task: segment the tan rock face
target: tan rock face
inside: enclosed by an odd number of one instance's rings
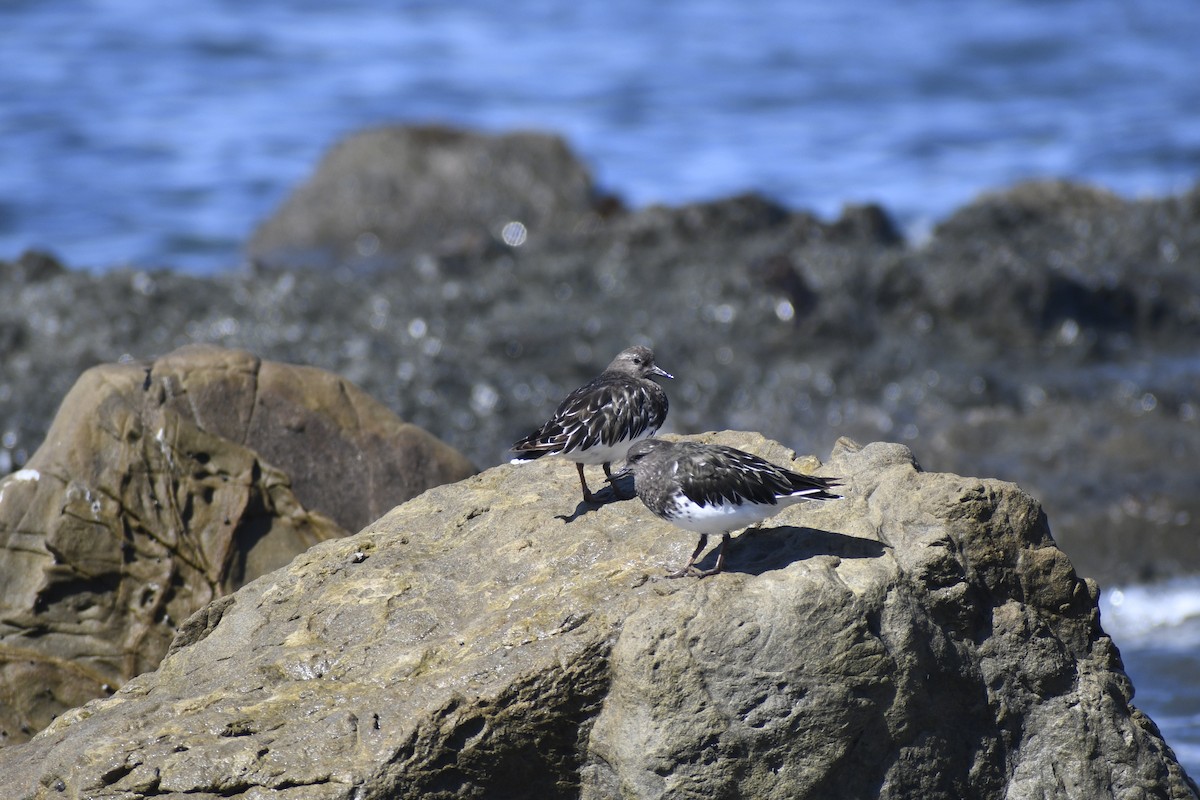
[[[400,503],[436,485],[460,480],[476,472],[469,460],[422,429],[400,420],[386,407],[344,379],[325,370],[261,360],[243,351],[192,345],[156,361],[150,378],[165,408],[218,437],[240,443],[288,475],[292,489],[305,507],[326,514],[348,531],[357,531]]]
[[[902,445],[843,446],[819,473],[845,479],[846,499],[790,508],[731,546],[727,572],[704,580],[662,578],[688,556],[695,538],[653,517],[635,500],[588,509],[578,503],[574,471],[552,461],[500,466],[455,485],[439,487],[397,508],[356,536],[322,543],[191,617],[158,670],[130,681],[113,697],[65,714],[33,741],[0,751],[0,781],[20,797],[359,798],[455,797],[888,798],[1196,796],[1150,722],[1129,705],[1132,691],[1112,643],[1099,627],[1094,585],[1080,580],[1054,545],[1038,505],[1013,484],[919,471]],[[702,436],[788,463],[786,449],[756,434]]]
[[[463,477],[474,471],[465,459],[421,430],[406,425],[354,387],[320,370],[262,362],[244,352],[201,347],[180,350],[150,365],[107,365],[87,371],[66,397],[45,442],[24,470],[0,481],[0,728],[5,742],[23,740],[65,710],[112,691],[133,676],[157,666],[180,623],[205,604],[282,565],[317,542],[341,536],[429,486]]]

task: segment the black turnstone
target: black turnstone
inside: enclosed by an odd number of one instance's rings
[[[633,475],[636,494],[651,512],[674,525],[700,534],[699,543],[685,567],[667,577],[681,577],[692,573],[701,577],[721,572],[725,562],[725,551],[731,532],[760,522],[801,501],[837,499],[841,496],[829,490],[839,484],[837,480],[796,473],[751,454],[731,447],[690,442],[674,442],[648,438],[629,448],[625,467],[609,479],[614,481],[626,475]],[[693,566],[706,545],[708,534],[723,534],[715,566],[709,570],[699,570]]]
[[[511,463],[522,463],[545,456],[560,456],[576,463],[585,502],[594,503],[594,497],[587,484],[583,468],[585,464],[602,464],[606,476],[611,477],[610,463],[624,457],[631,445],[655,434],[665,420],[668,410],[668,401],[665,391],[650,376],[674,377],[655,365],[653,352],[648,347],[634,346],[621,352],[598,377],[572,392],[564,399],[550,419],[537,430],[514,444],[511,449],[516,455]]]

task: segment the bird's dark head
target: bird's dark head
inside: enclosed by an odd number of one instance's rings
[[[618,372],[639,377],[659,376],[667,378],[674,378],[655,364],[653,351],[648,347],[637,345],[626,349],[619,353],[606,369],[605,372]]]
[[[635,475],[635,481],[639,468],[645,464],[648,459],[652,459],[654,453],[663,451],[671,446],[669,442],[659,439],[649,438],[640,441],[631,446],[626,455],[625,463],[622,469],[613,475],[610,481],[616,480],[628,475]]]

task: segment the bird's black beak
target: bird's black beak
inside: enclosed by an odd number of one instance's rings
[[[628,465],[606,478],[606,482],[613,483],[627,476],[632,475],[632,471]]]
[[[655,364],[650,371],[650,374],[661,376],[673,380],[674,376],[662,369]]]

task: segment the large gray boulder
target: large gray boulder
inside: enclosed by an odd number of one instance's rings
[[[106,364],[85,372],[63,401],[46,440],[23,470],[0,480],[0,744],[25,740],[61,712],[113,691],[134,676],[158,665],[180,623],[200,607],[283,565],[314,543],[345,535],[431,486],[457,480],[475,472],[466,458],[421,429],[406,423],[344,379],[318,369],[263,361],[243,351],[195,345],[147,364]]]
[[[296,190],[278,211],[256,228],[248,247],[251,258],[265,263],[320,263],[332,259],[361,263],[392,263],[399,254],[487,251],[503,243],[519,246],[569,237],[586,228],[603,206],[587,170],[559,136],[533,132],[488,135],[439,126],[391,126],[366,130],[347,137],[325,156],[313,176]]]
[[[762,798],[995,798],[1196,797],[1196,791],[1149,719],[1129,704],[1134,691],[1098,618],[1095,583],[1079,579],[1052,539],[1040,506],[1013,484],[919,471],[907,447],[878,443],[861,448],[843,440],[825,467],[808,457],[793,466],[844,478],[845,499],[789,509],[733,545],[727,572],[704,580],[662,578],[687,557],[695,538],[653,517],[636,501],[577,507],[574,469],[553,460],[497,467],[462,482],[431,490],[397,508],[356,536],[319,544],[286,566],[205,607],[185,624],[158,670],[130,681],[113,696],[65,714],[30,742],[0,751],[0,782],[14,798],[328,799],[529,797]],[[785,464],[793,454],[756,434],[722,433],[699,437],[743,447]]]

